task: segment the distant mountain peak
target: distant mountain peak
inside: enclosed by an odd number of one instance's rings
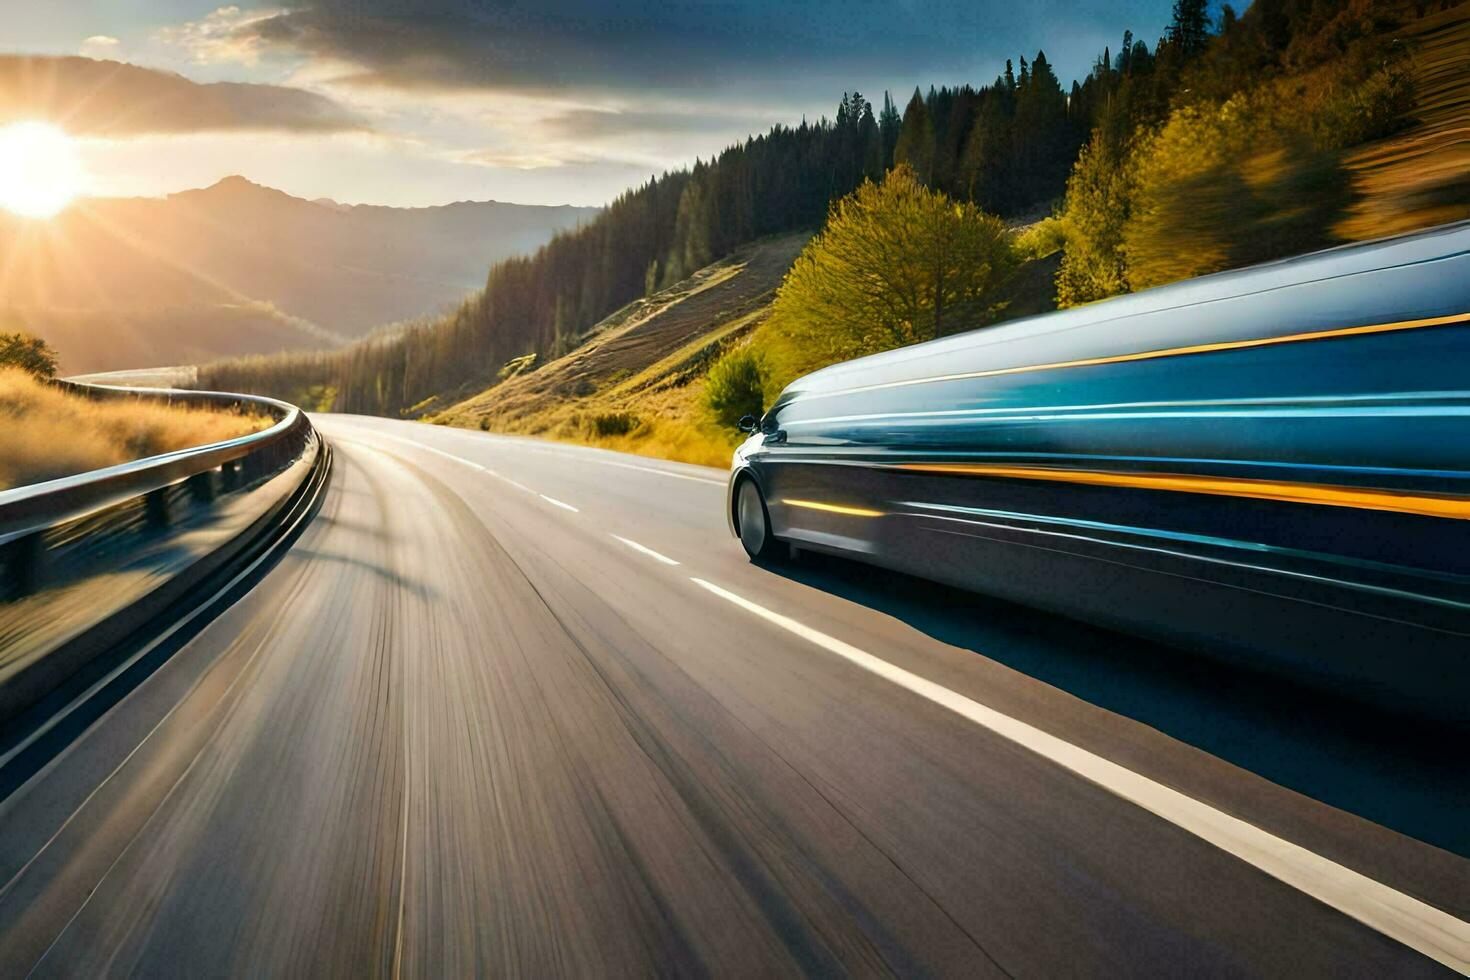
[[[268,199],[278,201],[300,201],[283,191],[257,183],[241,175],[229,175],[204,188],[188,190],[167,195],[171,198],[218,200]]]
[[[225,176],[202,190],[206,192],[244,192],[267,191],[274,193],[285,193],[276,189],[254,182],[241,175],[236,174]]]

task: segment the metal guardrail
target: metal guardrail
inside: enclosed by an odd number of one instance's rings
[[[217,409],[249,409],[278,419],[267,429],[226,441],[171,452],[37,484],[0,491],[0,567],[6,588],[0,590],[0,599],[26,594],[36,589],[45,559],[44,538],[54,529],[142,500],[147,523],[154,527],[168,525],[170,490],[183,483],[196,501],[212,501],[217,494],[248,485],[283,468],[299,456],[317,436],[305,414],[295,406],[268,398],[216,392],[139,388],[60,382],[74,393],[100,399],[136,398]]]

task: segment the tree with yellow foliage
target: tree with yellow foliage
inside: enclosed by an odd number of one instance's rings
[[[968,203],[958,203],[924,186],[909,167],[901,166],[889,172],[881,184],[865,181],[858,190],[833,204],[825,228],[808,245],[787,274],[773,305],[774,326],[822,365],[985,325],[998,313],[997,291],[1017,265],[1003,222]]]

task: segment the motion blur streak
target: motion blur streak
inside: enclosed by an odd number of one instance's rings
[[[834,397],[858,392],[911,386],[931,383],[993,377],[1060,369],[1123,363],[1188,355],[1220,352],[1319,340],[1395,332],[1470,322],[1470,312],[1452,315],[1307,332],[1278,336],[1177,347],[1140,352],[943,375],[858,386],[827,392],[811,393],[808,398]]]
[[[1446,912],[1463,916],[1463,861],[1451,853],[1267,779],[992,658],[1022,643],[1047,662],[1087,655],[1093,676],[1116,676],[1129,647],[1094,649],[1098,634],[981,599],[925,605],[972,640],[822,578],[820,558],[789,567],[755,567],[728,539],[713,471],[670,464],[651,472],[597,465],[631,459],[596,450],[532,451],[521,441],[384,419],[325,416],[314,421],[333,443],[336,463],[319,515],[266,576],[0,807],[0,975],[620,976],[653,974],[1025,976],[1075,973],[1081,956],[1098,975],[1134,973],[1141,959],[1159,973],[1435,976],[1444,966],[1050,759],[738,607],[609,534],[677,558],[694,574],[972,700]],[[1368,806],[1437,780],[1414,755],[1383,766],[1313,729],[1293,750],[1322,767],[1371,778]],[[1236,736],[1298,719],[1302,705],[1229,728],[1241,704],[1218,722]],[[572,514],[474,468],[484,466],[581,507]]]
[[[1174,474],[1142,474],[1081,470],[995,466],[976,464],[898,464],[892,468],[917,472],[1047,481],[1252,498],[1289,502],[1388,511],[1454,519],[1470,519],[1470,500],[1463,497],[1397,493],[1341,487],[1232,478],[1211,478]]]

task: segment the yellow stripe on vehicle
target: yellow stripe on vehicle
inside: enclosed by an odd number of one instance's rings
[[[799,499],[783,498],[780,503],[790,506],[850,516],[867,517],[874,517],[883,516],[883,512],[864,508]]]
[[[914,472],[1044,481],[1251,498],[1288,502],[1396,512],[1451,519],[1470,519],[1470,498],[1460,496],[1405,493],[1382,490],[1237,478],[1048,468],[936,463],[932,464],[896,464],[893,468]]]

